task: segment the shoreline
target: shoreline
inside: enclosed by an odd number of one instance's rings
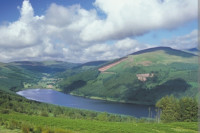
[[[153,104],[146,103],[142,102],[144,103],[138,102],[128,101],[122,100],[118,100],[110,98],[105,98],[94,96],[88,96],[80,95],[72,93],[69,93],[70,95],[80,97],[86,98],[90,99],[99,100],[110,102],[120,103],[125,104],[130,104],[143,105],[156,106]],[[62,91],[59,92],[64,93]],[[65,92],[64,94],[66,94]]]

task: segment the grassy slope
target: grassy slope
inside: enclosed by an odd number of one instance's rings
[[[15,65],[1,63],[0,66],[0,90],[9,91],[16,91],[20,90],[24,87],[23,84],[25,82],[30,83],[34,83],[38,82],[41,78],[42,74],[33,72],[25,69],[19,66],[15,66]]]
[[[198,129],[197,123],[195,122],[187,123],[187,122],[167,123],[143,123],[123,122],[105,122],[93,120],[94,121],[88,120],[72,119],[60,118],[48,117],[36,116],[32,116],[20,114],[15,113],[17,114],[2,114],[0,117],[1,120],[7,120],[20,121],[30,125],[38,127],[43,126],[41,127],[59,128],[67,130],[73,132],[82,132],[87,133],[85,132],[91,133],[91,132],[95,133],[97,132],[122,133],[120,132],[129,133],[136,132],[145,133],[166,132],[174,133],[178,132],[185,133],[197,133]]]
[[[2,126],[2,128],[0,125],[0,129],[1,133],[21,133],[21,130],[19,129],[8,129]]]
[[[178,97],[187,96],[196,96],[198,91],[197,82],[197,70],[198,72],[197,56],[186,53],[179,51],[175,51],[169,49],[165,50],[159,50],[133,55],[129,55],[126,61],[124,61],[117,65],[107,70],[107,71],[112,73],[98,73],[96,69],[91,69],[82,73],[77,74],[65,79],[65,80],[60,83],[62,88],[64,92],[69,92],[70,89],[71,94],[83,96],[88,97],[98,97],[104,99],[125,102],[129,102],[147,104],[155,104],[155,102],[163,96],[173,94]],[[139,81],[136,76],[136,74],[141,74],[144,73],[154,73],[154,78],[148,78],[146,82]],[[82,85],[78,86],[76,81],[82,81]],[[76,87],[72,85],[76,83]]]
[[[72,69],[70,68],[77,66],[78,64],[64,62],[56,61],[33,62],[29,61],[21,61],[21,62],[1,63],[0,64],[0,90],[9,91],[18,91],[23,89],[24,88],[31,88],[29,87],[35,88],[39,87],[44,88],[49,84],[51,85],[51,84],[55,85],[52,87],[55,88],[57,87],[54,82],[58,81],[56,80],[61,80],[57,76],[55,80],[51,77],[55,75],[55,73],[66,71],[64,70],[68,69]]]

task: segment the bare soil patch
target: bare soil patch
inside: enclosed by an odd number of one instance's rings
[[[123,58],[125,59],[122,59],[118,61],[108,65],[102,67],[98,69],[100,72],[104,72],[109,69],[124,61],[128,59],[127,58]]]

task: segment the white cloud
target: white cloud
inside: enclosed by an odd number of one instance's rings
[[[169,29],[174,28],[190,20],[197,18],[198,14],[197,15],[198,7],[198,0],[167,0],[163,1],[157,0],[118,0],[95,0],[97,1],[93,4],[100,9],[106,14],[107,18],[104,20],[95,20],[85,27],[81,33],[81,38],[86,41],[106,40],[109,39],[121,39],[128,36],[136,36],[147,33],[152,30],[159,29]]]
[[[183,49],[197,48],[198,44],[198,30],[193,30],[192,32],[186,35],[175,37],[170,40],[163,40],[161,43],[161,45],[166,46],[168,46],[176,49],[180,49],[185,50]]]
[[[20,48],[32,46],[37,45],[40,43],[41,39],[41,34],[40,34],[42,29],[40,26],[41,21],[43,18],[43,16],[40,17],[36,16],[34,18],[34,13],[32,7],[29,2],[30,1],[24,1],[20,12],[21,14],[21,16],[18,21],[11,23],[7,25],[0,26],[0,47],[3,48]]]
[[[38,16],[34,15],[34,10],[28,0],[24,0],[20,12],[21,16],[17,21],[4,25],[0,25],[0,61],[27,60],[44,60],[55,59],[73,62],[84,62],[94,60],[106,60],[121,57],[144,48],[149,47],[148,44],[143,44],[131,39],[132,37],[144,34],[152,30],[159,29],[170,29],[179,26],[180,24],[197,18],[197,0],[166,0],[163,2],[159,0],[123,0],[125,1],[117,0],[97,0],[94,4],[96,8],[89,10],[85,10],[79,5],[74,5],[66,7],[52,3],[43,16]],[[102,10],[106,14],[106,18],[99,17],[97,11]],[[107,44],[107,42],[113,40],[114,44]]]
[[[125,38],[125,39],[117,41],[115,44],[109,45],[104,43],[102,44],[97,44],[87,48],[84,51],[83,57],[87,59],[89,56],[91,59],[100,60],[104,60],[118,58],[122,57],[137,51],[141,49],[146,49],[144,48],[150,47],[146,44],[142,44],[138,42],[135,40],[129,38]]]
[[[33,19],[34,15],[34,12],[32,7],[30,3],[28,3],[30,2],[25,0],[23,3],[23,5],[20,11],[21,17],[20,19],[25,22],[29,22]]]

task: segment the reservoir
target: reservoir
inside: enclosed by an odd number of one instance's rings
[[[146,105],[142,105],[123,103],[112,102],[101,100],[97,100],[80,97],[62,93],[54,90],[46,89],[27,89],[29,90],[25,90],[17,92],[17,94],[22,96],[28,99],[46,103],[48,103],[62,106],[74,108],[83,109],[95,111],[112,113],[116,114],[127,115],[133,116],[138,118],[151,116],[154,117],[156,113],[155,112],[155,107],[153,106]]]

